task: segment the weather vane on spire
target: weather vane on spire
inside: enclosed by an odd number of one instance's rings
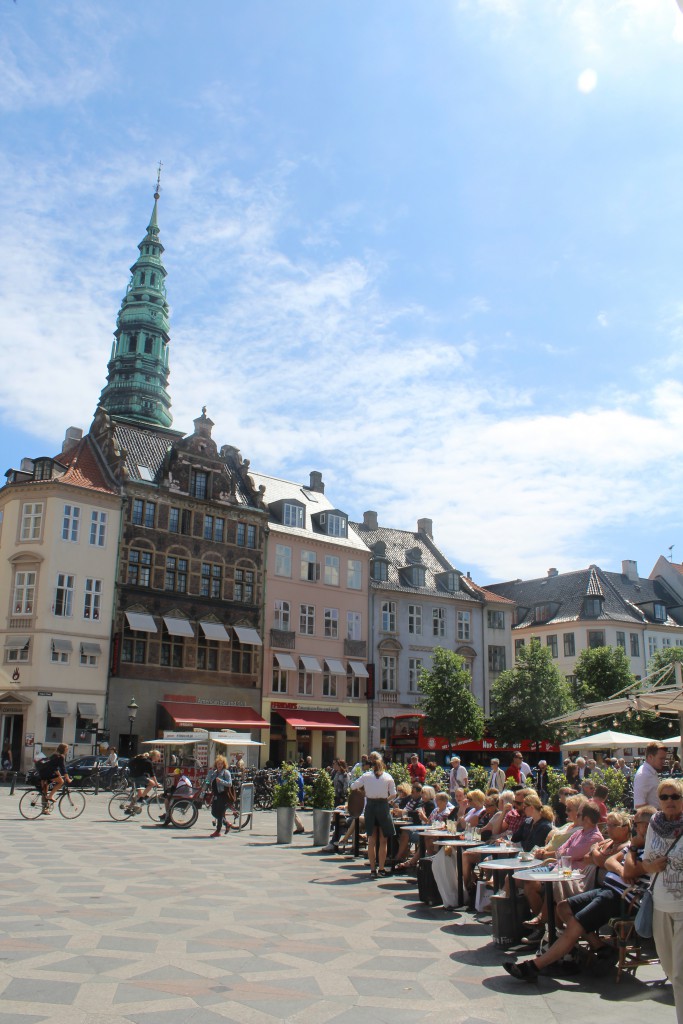
[[[161,161],[159,161],[157,177],[156,188],[154,196],[155,199],[158,200],[160,196],[160,183],[161,169],[163,165]]]

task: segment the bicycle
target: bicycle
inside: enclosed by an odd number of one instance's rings
[[[67,819],[74,819],[80,816],[85,809],[86,801],[84,794],[79,790],[72,791],[66,782],[59,794],[54,800],[62,816]],[[34,788],[24,792],[19,802],[19,809],[21,816],[28,820],[34,820],[41,816],[49,805],[48,801],[45,797],[42,790]]]
[[[108,806],[108,811],[113,820],[118,821],[132,820],[136,815],[142,811],[142,805],[137,798],[137,787],[133,786],[127,790],[116,793],[110,800]],[[162,791],[158,791],[146,796],[142,802],[146,804],[148,814],[151,820],[157,824],[161,821],[164,810],[164,800]]]
[[[209,807],[212,801],[212,794],[203,787],[196,796],[188,797],[182,797],[172,800],[168,814],[170,822],[174,827],[181,829],[187,829],[193,826],[198,819],[200,809],[205,804]],[[234,819],[238,817],[237,812],[233,810],[233,821],[231,825],[231,830],[239,831],[247,827],[251,821],[251,814],[243,816],[241,821]]]

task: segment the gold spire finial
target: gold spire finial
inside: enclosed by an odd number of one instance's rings
[[[154,195],[155,200],[158,200],[160,197],[160,183],[161,169],[163,165],[160,160],[158,167],[157,180],[156,185],[156,189]]]

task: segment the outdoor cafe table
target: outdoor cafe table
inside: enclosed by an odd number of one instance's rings
[[[557,881],[564,882],[582,877],[582,872],[574,870],[569,877],[557,869],[546,871],[534,870],[534,865],[527,865],[526,867],[515,872],[513,876],[514,880],[529,881],[536,881],[544,883],[547,910],[549,945],[553,944],[557,938],[554,909],[555,907],[553,883]]]
[[[479,848],[482,844],[480,840],[448,838],[442,837],[436,841],[435,846],[451,847],[456,850],[457,864],[457,882],[458,906],[462,907],[464,903],[463,870],[462,858],[464,849],[476,847]]]
[[[494,892],[497,892],[507,876],[511,879],[516,878],[521,866],[525,865],[527,871],[543,864],[543,862],[533,859],[529,861],[522,861],[519,856],[503,858],[495,861],[484,861],[479,864],[479,869],[494,872]],[[518,935],[517,903],[514,885],[511,880],[509,895],[511,899],[511,912],[514,931]],[[498,872],[502,876],[499,882]]]

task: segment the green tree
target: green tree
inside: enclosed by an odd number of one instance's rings
[[[577,683],[576,697],[583,703],[605,700],[636,681],[630,669],[630,662],[623,648],[617,647],[601,647],[584,649],[577,658],[574,671]]]
[[[464,659],[452,651],[438,647],[433,650],[431,670],[422,669],[418,679],[418,688],[423,695],[417,705],[425,714],[424,728],[431,734],[444,737],[452,743],[457,739],[463,737],[478,739],[482,737],[484,729],[484,718],[482,710],[471,692],[471,678]]]
[[[501,672],[491,689],[492,712],[489,727],[499,743],[518,743],[525,739],[533,741],[554,740],[559,737],[559,729],[543,724],[547,719],[557,717],[574,709],[569,685],[553,661],[550,648],[542,646],[537,638],[533,638],[518,651],[515,668]]]

